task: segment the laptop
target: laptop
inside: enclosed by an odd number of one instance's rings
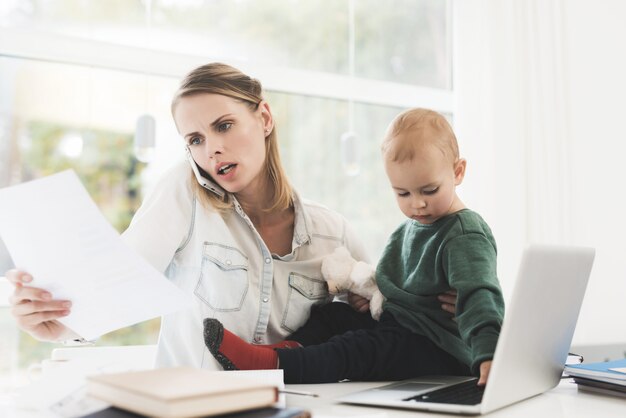
[[[474,415],[485,414],[552,389],[559,383],[567,356],[595,255],[594,248],[531,246],[524,251],[517,279],[511,299],[507,305],[504,320],[486,387],[478,387],[475,377],[435,376],[420,377],[358,392],[339,398],[338,401],[353,404]]]

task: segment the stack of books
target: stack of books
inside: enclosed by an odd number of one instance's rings
[[[610,395],[626,397],[626,359],[613,361],[596,363],[569,365],[566,366],[564,372],[568,375],[573,378],[579,389],[584,391],[597,392]]]
[[[145,416],[164,418],[185,418],[214,416],[225,414],[229,417],[256,418],[310,418],[310,414],[306,411],[295,408],[280,409],[275,407],[278,397],[278,388],[272,385],[249,380],[224,372],[215,372],[185,367],[148,370],[96,375],[87,377],[87,393],[114,406],[87,416],[91,418],[135,418]]]

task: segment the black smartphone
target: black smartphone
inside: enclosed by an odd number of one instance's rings
[[[208,175],[206,177],[201,174],[200,170],[192,156],[188,146],[186,148],[186,152],[188,160],[191,166],[193,172],[199,184],[203,187],[219,196],[220,198],[224,198],[225,194],[225,190],[211,179]]]

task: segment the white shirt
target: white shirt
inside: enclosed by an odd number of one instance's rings
[[[309,315],[311,306],[328,302],[331,298],[321,274],[321,260],[339,246],[346,246],[357,260],[366,260],[366,253],[342,216],[322,206],[296,197],[294,201],[295,221],[291,253],[284,256],[271,254],[250,220],[235,198],[235,207],[223,215],[203,207],[196,199],[190,186],[191,171],[186,160],[170,170],[144,201],[124,235],[124,240],[181,289],[192,295],[193,305],[189,309],[163,317],[157,351],[157,367],[186,365],[217,370],[222,369],[205,346],[203,338],[203,319],[209,317],[218,318],[225,327],[247,341],[259,344],[271,344],[283,339],[303,325]],[[142,295],[137,295],[140,304]]]

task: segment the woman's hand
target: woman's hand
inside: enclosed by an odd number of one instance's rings
[[[364,313],[369,311],[369,300],[354,293],[348,292],[348,302],[351,307],[356,311],[360,313]]]
[[[447,312],[454,314],[456,313],[456,308],[457,294],[456,290],[452,289],[448,291],[439,295],[438,296],[438,300],[442,302],[441,309]],[[369,300],[358,295],[350,292],[348,292],[348,302],[352,308],[358,312],[363,313],[369,311]]]
[[[438,301],[442,302],[441,309],[447,312],[454,314],[456,313],[457,294],[456,290],[452,289],[444,293],[438,295]]]
[[[17,323],[18,327],[38,339],[44,341],[59,341],[74,338],[76,334],[56,320],[70,314],[71,302],[66,300],[53,300],[51,294],[43,289],[23,285],[32,281],[32,276],[25,272],[17,270],[8,270],[5,277],[15,286],[14,294],[8,299],[12,308],[11,312]]]

